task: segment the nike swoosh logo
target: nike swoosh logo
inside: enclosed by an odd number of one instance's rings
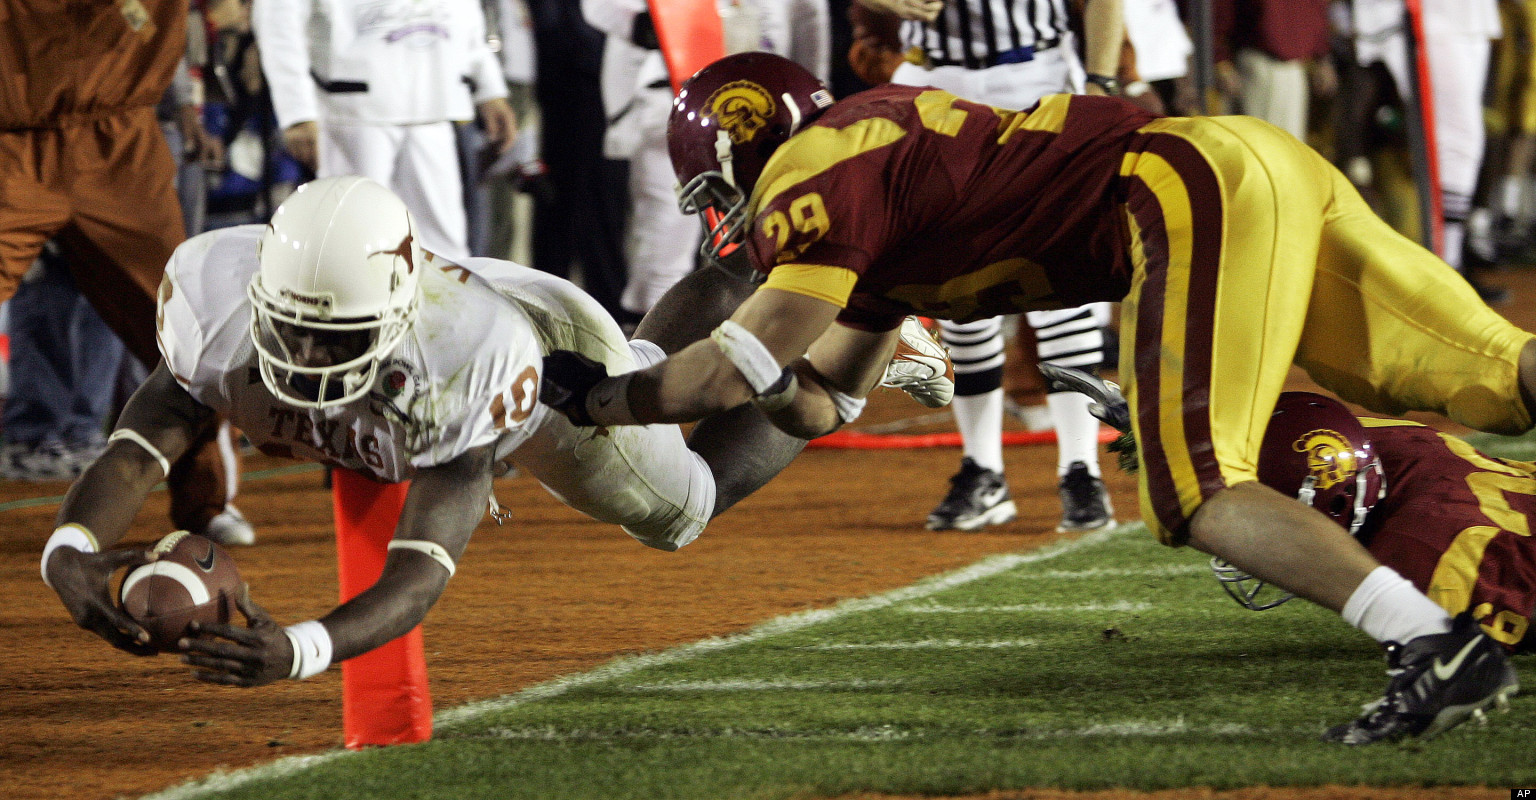
[[[193,558],[196,565],[205,572],[211,572],[213,568],[216,558],[216,551],[214,546],[211,542],[208,546],[207,555],[203,558]]]
[[[919,356],[909,356],[906,360],[923,365],[931,371],[931,377],[937,377],[945,374],[947,370],[947,362],[941,358],[930,357],[918,355]]]
[[[1449,680],[1457,671],[1462,663],[1479,642],[1478,638],[1472,638],[1450,662],[1445,662],[1438,658],[1432,666],[1434,675],[1441,680]]]

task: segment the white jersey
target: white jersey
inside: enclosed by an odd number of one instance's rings
[[[254,28],[280,129],[319,118],[356,124],[415,124],[474,119],[473,104],[508,94],[500,63],[487,44],[484,12],[478,0],[259,0],[252,7]]]
[[[311,460],[359,471],[391,483],[409,479],[416,469],[445,463],[473,448],[493,444],[503,457],[523,442],[550,411],[536,401],[543,354],[529,318],[464,267],[431,258],[422,268],[419,318],[395,352],[380,365],[373,389],[365,398],[346,406],[317,409],[296,408],[273,396],[260,378],[256,353],[249,334],[251,312],[245,291],[257,268],[256,246],[263,226],[249,225],[203,234],[177,249],[167,268],[161,314],[161,350],[174,376],[196,400],[224,414],[267,454]],[[483,309],[491,313],[465,313],[465,309]]]
[[[250,334],[251,307],[244,292],[258,268],[257,247],[264,226],[247,225],[204,233],[183,243],[170,258],[161,287],[158,323],[160,350],[172,375],[197,401],[225,415],[265,453],[341,466],[391,483],[410,479],[416,470],[446,463],[476,447],[491,446],[496,457],[525,469],[568,505],[601,521],[615,523],[647,545],[672,551],[698,536],[714,509],[714,482],[708,466],[687,447],[676,425],[579,428],[537,400],[544,354],[555,349],[575,350],[605,364],[612,375],[634,369],[631,351],[616,324],[595,301],[565,280],[497,259],[472,258],[461,265],[430,257],[421,268],[419,314],[405,338],[381,365],[370,393],[352,403],[320,409],[297,408],[275,397],[262,380]]]

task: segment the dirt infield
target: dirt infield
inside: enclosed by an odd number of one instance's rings
[[[768,618],[904,586],[923,576],[969,564],[987,555],[1033,548],[1057,538],[1053,446],[1008,448],[1008,472],[1022,515],[1018,522],[980,534],[930,533],[920,525],[958,464],[958,450],[809,451],[772,484],[714,523],[700,540],[674,555],[647,550],[611,526],[591,522],[557,503],[526,476],[499,481],[498,498],[516,514],[505,528],[484,522],[444,597],[425,622],[425,634],[434,700],[439,708],[507,693],[619,657],[745,629]],[[245,692],[197,684],[171,656],[133,659],[72,626],[54,595],[39,582],[37,558],[57,507],[54,501],[27,506],[16,501],[63,493],[63,484],[0,484],[0,596],[6,600],[0,619],[0,719],[0,785],[10,800],[94,800],[142,794],[220,769],[232,769],[341,746],[340,672]],[[256,600],[283,623],[316,617],[335,605],[336,585],[329,496],[317,470],[262,476],[247,481],[238,502],[259,531],[259,545],[235,553]],[[1134,794],[1135,798],[1222,798],[1226,800],[1391,800],[1505,797],[1507,791],[1476,788],[1253,790]],[[1031,790],[986,794],[985,800],[1122,800],[1129,792],[1066,793]],[[131,541],[148,543],[166,531],[163,492],[141,512]],[[1136,518],[1133,484],[1105,461],[1120,519]],[[881,395],[871,404],[870,423],[915,413],[905,397]],[[1520,298],[1534,297],[1528,272],[1498,275],[1499,281],[1521,284]],[[257,473],[289,464],[253,455],[245,468]],[[849,503],[848,475],[878,475],[857,485],[858,503]],[[1533,304],[1522,298],[1513,305],[1528,315]],[[885,796],[856,795],[857,800],[896,800]]]

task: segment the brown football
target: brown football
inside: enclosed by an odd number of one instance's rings
[[[188,635],[188,626],[194,621],[204,624],[226,624],[235,612],[235,602],[241,583],[236,565],[225,549],[210,539],[184,531],[176,531],[162,538],[153,549],[161,555],[157,561],[135,568],[126,574],[118,594],[122,608],[149,632],[152,645],[163,651],[175,651],[177,639]]]

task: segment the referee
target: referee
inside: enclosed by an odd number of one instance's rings
[[[864,26],[899,32],[902,56],[889,80],[897,84],[934,86],[966,99],[1010,109],[1027,109],[1045,95],[1059,93],[1119,94],[1117,73],[1124,34],[1123,0],[1086,0],[1082,7],[1086,68],[1080,60],[1066,0],[857,0]],[[950,350],[956,373],[956,394],[952,406],[963,444],[963,458],[948,495],[928,517],[927,528],[969,530],[1010,522],[1018,515],[1003,474],[1002,437],[1004,402],[1002,383],[1004,356],[1003,318],[997,317],[963,324],[941,320],[941,337]],[[1047,402],[1058,439],[1058,477],[1063,509],[1060,531],[1086,531],[1114,526],[1113,511],[1099,472],[1097,435],[1100,423],[1087,412],[1088,398],[1075,392],[1048,393]],[[1027,313],[1025,317],[1036,332],[1041,362],[1094,371],[1102,364],[1110,304],[1098,303],[1078,308]]]

